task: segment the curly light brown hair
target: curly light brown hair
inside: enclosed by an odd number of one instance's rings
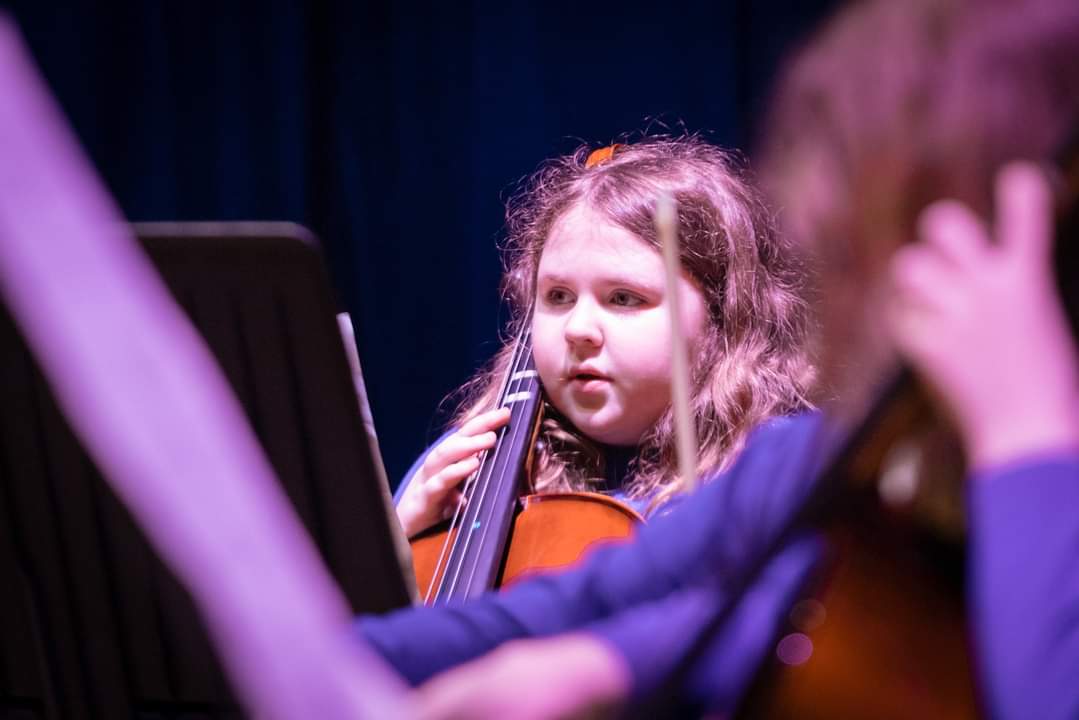
[[[807,314],[797,286],[801,275],[773,230],[771,215],[744,178],[745,173],[732,155],[692,135],[677,137],[650,137],[619,147],[607,161],[586,165],[589,147],[545,163],[507,204],[508,241],[502,250],[505,270],[501,291],[511,314],[504,337],[511,338],[530,323],[540,257],[553,226],[573,208],[581,205],[660,250],[652,219],[657,198],[665,192],[677,202],[682,266],[700,287],[709,312],[707,327],[692,364],[691,404],[699,440],[699,475],[726,468],[754,426],[770,417],[806,408],[805,392],[813,374],[803,349]],[[587,490],[601,484],[605,471],[603,450],[549,406],[539,434],[530,477],[535,492]],[[631,464],[627,494],[632,498],[648,498],[655,509],[679,490],[672,412],[668,409],[641,441],[636,459]],[[490,364],[466,385],[455,423],[492,408],[514,345],[508,338]]]

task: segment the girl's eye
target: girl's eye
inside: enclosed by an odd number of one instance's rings
[[[610,302],[614,305],[624,307],[636,307],[644,304],[645,300],[636,294],[626,291],[614,291],[610,297]]]
[[[572,294],[567,289],[555,287],[546,291],[544,295],[544,299],[548,305],[560,305],[572,302],[573,298]]]

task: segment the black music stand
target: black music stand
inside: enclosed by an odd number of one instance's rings
[[[161,564],[74,438],[5,310],[0,308],[0,633],[0,718],[220,718],[241,716],[188,595]],[[135,228],[166,282],[206,340],[227,375],[296,510],[355,612],[381,612],[410,602],[390,517],[388,488],[374,439],[366,433],[325,270],[312,236],[298,226],[282,224],[152,224]]]

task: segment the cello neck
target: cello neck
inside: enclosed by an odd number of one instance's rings
[[[526,329],[519,337],[495,407],[508,407],[512,413],[508,424],[499,429],[495,447],[485,454],[478,470],[466,483],[463,490],[466,501],[463,508],[459,508],[452,521],[446,547],[436,569],[436,586],[426,599],[430,605],[473,598],[494,587],[503,560],[520,490],[526,462],[532,446],[542,400],[542,390],[532,356],[530,335]]]

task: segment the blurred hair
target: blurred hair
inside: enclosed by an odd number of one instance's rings
[[[993,176],[1003,164],[1015,160],[1047,161],[1075,128],[1079,113],[1079,3],[1066,0],[871,0],[849,4],[793,61],[779,84],[762,147],[761,184],[776,206],[781,231],[813,271],[814,302],[822,328],[817,341],[824,395],[849,368],[847,357],[862,361],[882,349],[872,319],[856,315],[875,306],[870,300],[896,247],[914,238],[917,217],[927,204],[945,197],[961,200],[984,214],[991,209]]]

